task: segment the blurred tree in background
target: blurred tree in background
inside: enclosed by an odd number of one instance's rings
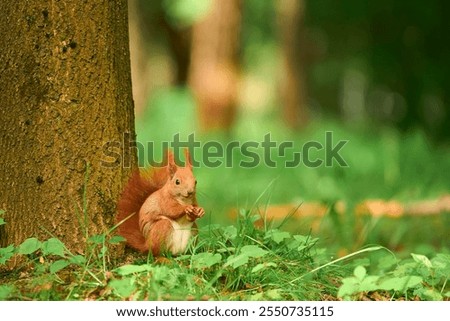
[[[138,55],[146,49],[139,49],[143,41],[148,41],[147,46],[165,46],[174,68],[173,76],[170,82],[175,85],[182,86],[189,84],[197,101],[200,126],[205,129],[229,129],[233,123],[237,104],[238,76],[238,56],[241,13],[241,0],[223,1],[190,1],[186,0],[150,2],[134,0],[130,2],[130,21],[137,20],[137,32],[141,31],[147,38],[137,39],[135,48],[131,47],[136,55],[136,61],[142,56]],[[147,61],[143,60],[136,65],[135,72],[138,76],[146,72],[145,65]],[[136,78],[137,88],[141,86],[141,81],[145,81],[145,75]],[[139,112],[143,104],[140,100],[137,107]],[[146,92],[136,90],[136,95],[140,95]]]
[[[281,49],[282,63],[282,75],[280,92],[284,119],[290,127],[295,128],[306,125],[308,117],[307,105],[307,95],[305,81],[305,73],[304,66],[306,62],[307,43],[305,37],[304,19],[305,9],[305,1],[301,0],[281,0],[277,2],[279,36]]]
[[[241,12],[241,0],[224,1],[220,0],[212,0],[208,14],[202,19],[194,24],[191,48],[191,61],[189,73],[189,83],[193,91],[198,108],[198,112],[201,129],[220,129],[229,131],[234,122],[236,111],[239,79],[238,78],[238,58]]]

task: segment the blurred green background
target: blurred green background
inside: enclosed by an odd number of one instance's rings
[[[272,157],[278,161],[274,169],[263,164],[251,169],[237,166],[212,168],[200,165],[195,171],[198,181],[198,199],[209,215],[200,224],[229,222],[231,208],[248,210],[263,209],[269,204],[297,204],[314,201],[331,208],[312,232],[317,233],[325,244],[336,249],[351,249],[371,243],[380,243],[396,250],[447,251],[450,247],[450,222],[448,206],[437,210],[438,214],[421,217],[385,218],[356,218],[356,205],[371,199],[395,200],[404,205],[426,200],[438,200],[450,193],[450,112],[449,107],[450,43],[448,39],[450,2],[443,0],[418,1],[318,0],[239,1],[197,0],[130,0],[130,37],[137,140],[147,147],[151,141],[154,147],[139,154],[140,165],[147,165],[147,155],[160,155],[162,142],[169,141],[178,133],[185,139],[191,132],[203,144],[214,139],[224,146],[231,141],[262,141],[267,132],[278,142],[293,141],[298,152],[307,141],[324,142],[327,130],[333,132],[333,141],[348,140],[340,153],[349,166],[341,167],[336,162],[331,166],[285,168],[284,161],[294,150],[282,157],[274,151]],[[313,223],[308,220],[291,218],[285,228],[308,233]],[[332,205],[344,200],[346,207],[342,215],[335,213]],[[235,150],[233,162],[246,158]],[[201,161],[201,150],[196,149],[194,159]],[[255,150],[263,156],[263,148]]]

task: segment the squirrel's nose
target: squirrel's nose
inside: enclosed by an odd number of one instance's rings
[[[189,190],[188,192],[187,190],[187,195],[190,196],[194,194],[194,191],[193,190]]]

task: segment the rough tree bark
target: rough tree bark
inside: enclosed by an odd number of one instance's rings
[[[112,226],[116,200],[131,169],[136,163],[135,149],[120,148],[123,134],[134,140],[134,118],[131,88],[126,0],[95,0],[75,1],[18,0],[0,2],[0,89],[0,209],[6,210],[5,219],[7,223],[0,235],[2,245],[13,243],[17,244],[29,237],[49,238],[49,232],[63,240],[71,249],[80,250],[87,234],[91,235],[101,232]]]
[[[192,32],[191,59],[189,74],[189,82],[191,86],[199,108],[199,118],[201,127],[206,130],[215,129],[229,129],[233,122],[236,114],[238,75],[238,60],[239,34],[241,22],[241,0],[213,0],[211,11],[204,19],[194,25]]]

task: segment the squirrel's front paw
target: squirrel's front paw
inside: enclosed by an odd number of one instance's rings
[[[196,218],[197,220],[196,209],[194,206],[190,205],[187,207],[186,207],[184,211],[186,215],[188,220],[191,221],[195,221]]]
[[[194,221],[197,219],[202,217],[205,213],[204,209],[201,207],[195,207],[191,205],[185,209],[185,213],[189,221]]]
[[[204,216],[205,212],[205,210],[201,207],[196,207],[195,210],[197,217],[198,218],[200,218]]]

